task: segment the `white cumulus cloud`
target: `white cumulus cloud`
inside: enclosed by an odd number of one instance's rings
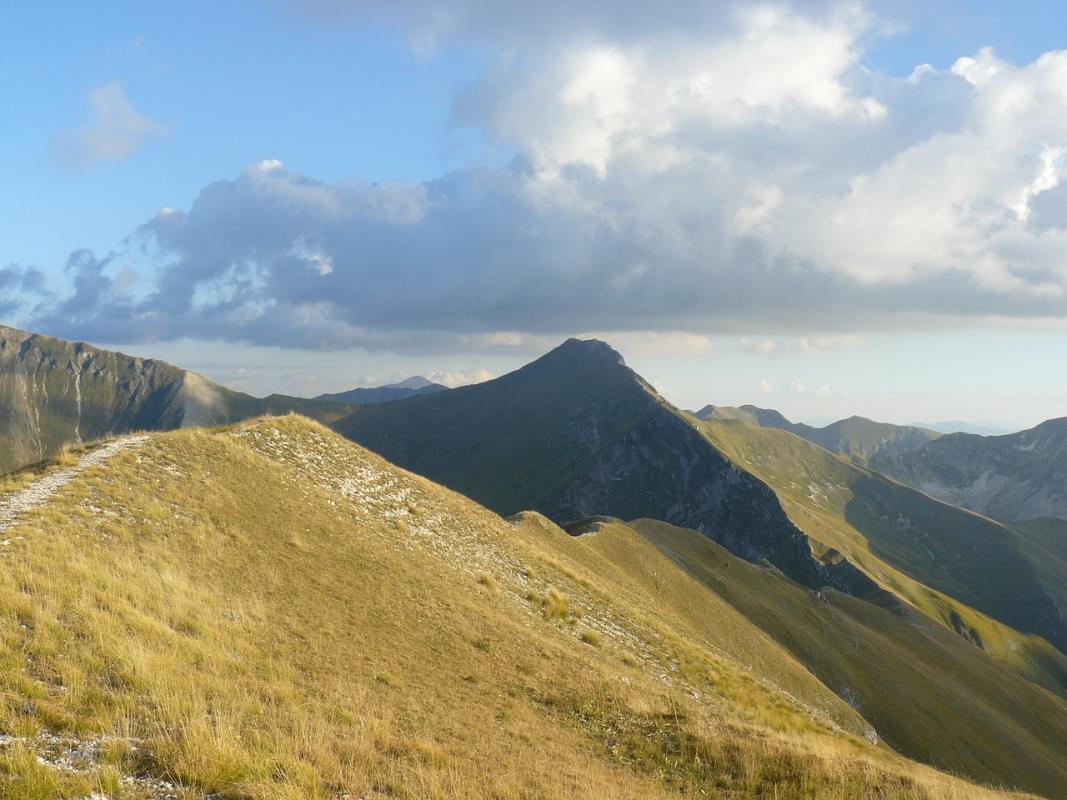
[[[608,331],[656,346],[712,353],[711,338],[728,333],[754,352],[813,351],[863,346],[857,331],[989,319],[1067,318],[1067,51],[1048,52],[1029,64],[1012,64],[989,49],[962,55],[947,71],[921,64],[905,79],[880,74],[864,65],[866,43],[884,32],[877,14],[855,2],[733,3],[552,2],[519,6],[475,0],[453,3],[319,0],[301,11],[337,23],[379,18],[438,48],[477,46],[488,54],[484,75],[454,99],[453,123],[473,126],[515,155],[507,165],[469,167],[422,182],[370,185],[356,179],[334,183],[291,172],[273,159],[206,186],[188,209],[155,216],[133,240],[160,256],[131,284],[115,280],[119,260],[83,254],[72,260],[76,292],[37,316],[37,324],[53,332],[113,341],[195,335],[286,346],[434,350],[458,344],[496,350],[584,331]],[[101,95],[100,111],[85,140],[100,157],[132,151],[157,125],[136,114],[116,84]]]

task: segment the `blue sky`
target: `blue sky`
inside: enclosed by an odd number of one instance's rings
[[[476,132],[448,129],[452,95],[478,74],[478,54],[458,51],[429,61],[417,59],[396,34],[374,27],[351,26],[337,31],[294,19],[272,5],[255,2],[169,4],[161,7],[132,2],[102,4],[91,9],[81,2],[29,4],[16,13],[7,9],[0,32],[0,94],[10,123],[3,128],[0,166],[11,190],[0,195],[0,213],[17,223],[5,227],[6,258],[42,264],[61,262],[75,247],[111,248],[161,207],[187,207],[206,183],[236,174],[254,162],[282,156],[296,170],[328,180],[422,180],[480,155]],[[169,131],[123,161],[73,171],[57,164],[49,144],[59,133],[88,120],[87,91],[117,81],[138,111],[166,126]]]
[[[755,402],[814,420],[859,413],[900,422],[961,417],[1015,428],[1067,413],[1067,386],[1055,366],[1067,344],[1065,291],[1067,99],[1061,91],[1064,10],[1052,2],[867,3],[816,0],[768,4],[669,2],[652,15],[639,3],[544,4],[521,9],[475,0],[453,2],[281,1],[215,4],[55,3],[0,11],[0,175],[0,315],[8,323],[175,361],[245,391],[311,393],[429,373],[457,383],[507,372],[569,335],[602,334],[679,405]]]

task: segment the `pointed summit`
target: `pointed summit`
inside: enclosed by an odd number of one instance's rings
[[[399,382],[387,385],[384,388],[419,390],[434,385],[430,380],[420,375],[416,375]]]
[[[569,338],[552,350],[526,366],[522,370],[539,369],[546,367],[565,368],[625,367],[625,361],[620,353],[605,342],[597,339],[587,339]]]
[[[565,356],[580,358],[600,357],[621,364],[625,364],[623,356],[606,342],[595,338],[585,339],[572,338],[567,339],[559,346],[542,358],[559,357]]]

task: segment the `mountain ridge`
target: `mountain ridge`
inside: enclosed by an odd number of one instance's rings
[[[1057,655],[1035,651],[1030,662],[1018,666],[1058,692],[1067,692],[1067,599],[1067,560],[1042,552],[1041,533],[1020,532],[1000,522],[934,498],[786,431],[731,421],[701,422],[705,433],[728,455],[754,472],[774,489],[792,519],[831,561],[839,553],[885,589],[986,650],[998,650],[1003,658],[1014,661],[1028,649],[989,625],[992,620],[1042,637],[1059,651]],[[991,620],[968,619],[968,608],[980,611]]]
[[[562,524],[598,513],[626,519],[649,517],[699,531],[752,563],[767,562],[813,590],[828,585],[903,614],[916,601],[929,616],[960,635],[978,642],[982,626],[995,647],[1008,647],[992,622],[965,622],[971,612],[953,605],[956,596],[995,620],[1048,638],[1057,648],[1067,648],[1067,622],[1049,584],[1010,583],[1033,570],[1030,561],[1014,557],[1017,573],[994,574],[996,590],[968,585],[965,575],[950,572],[951,581],[935,577],[923,559],[941,526],[973,527],[992,544],[1001,534],[998,525],[971,522],[969,512],[942,505],[866,470],[847,480],[862,489],[859,501],[832,511],[834,516],[808,523],[813,510],[798,502],[760,466],[699,427],[708,424],[672,407],[603,342],[569,340],[537,360],[494,381],[437,395],[360,408],[333,424],[336,430],[400,465],[438,481],[505,515],[529,507]],[[898,499],[922,514],[922,536],[911,536],[905,549],[893,555],[897,568],[864,550],[893,545],[893,526],[880,520]],[[1055,654],[1036,650],[1020,668],[1060,690],[1067,686]],[[801,459],[842,458],[787,432],[781,433],[812,450]],[[937,601],[923,599],[932,591],[909,575],[916,570],[946,594]],[[734,430],[776,431],[733,421]],[[839,531],[827,539],[819,532],[827,523]],[[880,576],[890,570],[902,570],[891,581]]]
[[[416,395],[445,391],[450,388],[441,384],[432,382],[421,376],[413,376],[400,382],[374,387],[358,387],[340,392],[320,394],[313,400],[338,402],[353,405],[359,405],[393,401]]]
[[[778,411],[748,404],[737,407],[723,407],[708,405],[693,414],[701,420],[738,420],[761,426],[786,430],[833,452],[848,456],[863,464],[877,458],[895,455],[919,449],[942,435],[936,431],[917,427],[879,422],[857,414],[820,427],[790,421]]]
[[[0,473],[54,456],[64,445],[139,430],[163,430],[231,422],[271,412],[278,413],[299,410],[312,417],[327,420],[345,413],[347,406],[276,395],[259,398],[230,390],[197,373],[154,359],[145,359],[0,325]]]
[[[1067,416],[1045,421],[1034,427],[1020,432],[995,436],[982,436],[965,433],[948,434],[918,451],[875,459],[872,465],[887,475],[940,499],[1008,522],[1017,522],[1044,517],[1067,518]]]

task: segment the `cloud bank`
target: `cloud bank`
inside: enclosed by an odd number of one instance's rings
[[[482,46],[495,54],[484,76],[455,99],[453,117],[517,154],[509,165],[460,170],[420,184],[328,183],[291,172],[273,158],[204,188],[188,210],[164,210],[141,226],[124,250],[101,258],[76,252],[68,266],[76,291],[33,321],[50,332],[114,342],[200,337],[294,347],[411,350],[508,347],[536,337],[583,331],[655,332],[698,343],[715,334],[801,336],[995,316],[1014,319],[1067,316],[1067,51],[1047,53],[1029,65],[1008,64],[989,49],[961,58],[947,71],[921,65],[906,79],[878,74],[863,66],[864,43],[884,30],[876,13],[852,3],[754,4],[671,2],[652,18],[642,3],[629,15],[612,3],[527,5],[519,16],[499,13],[497,3],[399,4],[322,0],[304,13],[359,21],[378,16],[402,27],[423,47]]]

